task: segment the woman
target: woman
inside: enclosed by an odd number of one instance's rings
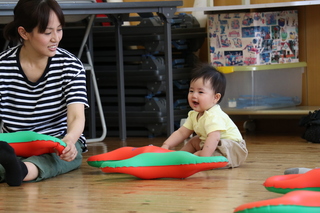
[[[3,123],[3,132],[33,131],[39,133],[61,138],[67,145],[60,156],[54,153],[26,158],[16,157],[12,148],[5,142],[0,142],[0,181],[5,181],[11,186],[19,186],[24,181],[38,181],[71,171],[79,167],[82,161],[82,152],[86,150],[86,139],[82,134],[85,123],[84,108],[88,107],[86,89],[85,71],[81,62],[72,54],[58,46],[63,34],[64,16],[58,3],[54,0],[19,0],[14,10],[14,20],[4,28],[4,37],[11,41],[17,41],[21,44],[5,51],[0,54],[0,119]]]

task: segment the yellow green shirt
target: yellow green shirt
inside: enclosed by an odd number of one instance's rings
[[[226,113],[221,110],[220,105],[217,104],[208,110],[204,112],[204,113],[197,121],[198,112],[193,110],[188,113],[188,117],[186,121],[183,126],[193,131],[199,136],[201,141],[205,141],[208,134],[214,131],[220,131],[221,136],[220,139],[229,139],[234,141],[239,142],[243,140],[242,136],[238,128]]]

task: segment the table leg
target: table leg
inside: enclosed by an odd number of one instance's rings
[[[166,103],[167,111],[166,115],[167,119],[166,118],[167,124],[167,136],[171,135],[173,133],[174,129],[174,114],[173,93],[173,83],[172,62],[172,48],[171,39],[172,41],[171,34],[171,24],[167,18],[165,18],[164,27],[165,53],[165,59],[166,79]]]
[[[123,38],[120,30],[123,22],[121,16],[115,15],[114,14],[113,19],[115,26],[116,51],[117,65],[117,74],[118,86],[117,84],[118,90],[118,108],[119,122],[119,126],[120,140],[125,141],[127,137],[126,126],[126,117],[125,96],[125,90],[124,73],[124,69],[123,48]]]

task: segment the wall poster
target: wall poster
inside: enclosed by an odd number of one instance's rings
[[[208,29],[210,56],[210,63],[214,66],[237,66],[260,65],[291,63],[299,62],[298,45],[298,13],[295,9],[288,11],[262,12],[238,13],[229,13],[208,15]]]

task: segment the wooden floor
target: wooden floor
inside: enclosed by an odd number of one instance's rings
[[[68,213],[95,212],[113,212],[142,213],[165,212],[169,213],[190,212],[199,212],[232,213],[237,206],[245,203],[278,197],[282,195],[269,192],[262,185],[266,178],[276,175],[281,175],[286,168],[293,167],[319,167],[320,144],[308,143],[300,138],[300,133],[280,134],[261,134],[244,134],[249,153],[246,163],[241,167],[233,169],[222,169],[200,172],[186,179],[173,179],[141,180],[127,174],[105,174],[98,169],[87,165],[86,159],[90,156],[113,150],[123,145],[118,138],[108,138],[102,143],[91,143],[89,147],[90,151],[85,153],[82,167],[76,171],[37,183],[25,183],[18,187],[8,187],[6,183],[0,184],[0,212],[64,212]],[[160,145],[165,138],[128,138],[126,146],[140,147],[151,144]]]

